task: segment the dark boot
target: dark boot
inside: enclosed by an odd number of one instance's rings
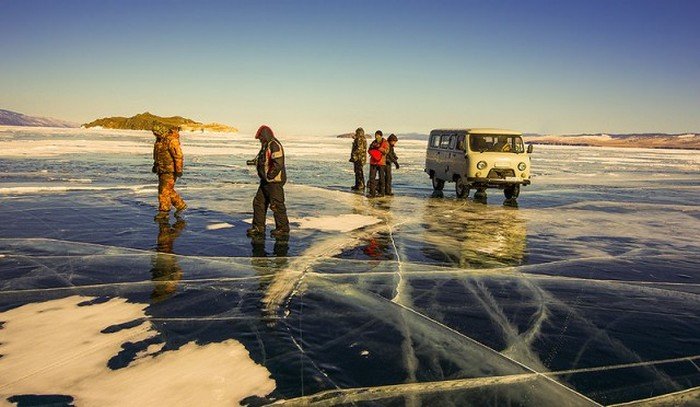
[[[290,231],[287,229],[288,230],[282,229],[275,229],[270,232],[271,237],[276,238],[284,238],[288,236],[289,236]]]
[[[169,211],[165,211],[159,210],[157,214],[155,215],[154,220],[159,221],[157,220],[169,219]]]
[[[264,236],[265,232],[265,230],[266,229],[253,226],[246,231],[246,235],[250,237],[255,236],[260,236],[260,235]]]
[[[188,208],[188,205],[184,203],[183,204],[183,205],[179,207],[176,208],[175,215],[176,216],[180,215],[184,211]]]

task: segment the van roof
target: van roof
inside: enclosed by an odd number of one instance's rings
[[[471,134],[487,134],[510,135],[522,135],[522,132],[511,130],[506,129],[488,128],[464,128],[460,129],[435,129],[430,132],[463,132],[465,131]]]

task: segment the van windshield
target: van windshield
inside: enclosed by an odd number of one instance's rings
[[[471,151],[488,152],[502,152],[523,153],[525,150],[521,136],[489,134],[487,135],[474,134],[470,134],[470,147]]]

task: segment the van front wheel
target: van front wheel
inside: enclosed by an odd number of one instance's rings
[[[460,177],[455,180],[456,196],[459,198],[467,198],[469,195],[470,189],[468,185],[465,185],[463,179]]]
[[[520,189],[520,185],[516,184],[517,185],[512,185],[505,188],[504,190],[504,194],[506,199],[513,199],[518,197],[519,195]]]
[[[438,177],[433,176],[432,179],[432,185],[434,190],[439,191],[443,190],[445,181],[437,178]]]

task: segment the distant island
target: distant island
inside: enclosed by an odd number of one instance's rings
[[[623,134],[610,134],[600,133],[598,134],[554,135],[549,135],[527,134],[523,135],[524,141],[534,144],[576,146],[611,147],[642,148],[671,149],[685,149],[700,150],[700,134],[694,133],[675,134],[655,133]]]
[[[89,128],[122,129],[127,130],[151,130],[154,124],[159,123],[174,127],[179,127],[185,131],[204,131],[237,133],[238,129],[227,125],[216,123],[205,124],[197,121],[179,116],[167,117],[162,117],[154,115],[149,112],[145,112],[131,117],[107,117],[95,120],[89,123],[84,124],[80,127]]]
[[[68,121],[51,118],[30,116],[21,113],[0,109],[0,125],[15,126],[42,127],[76,128],[79,127],[79,124]]]

